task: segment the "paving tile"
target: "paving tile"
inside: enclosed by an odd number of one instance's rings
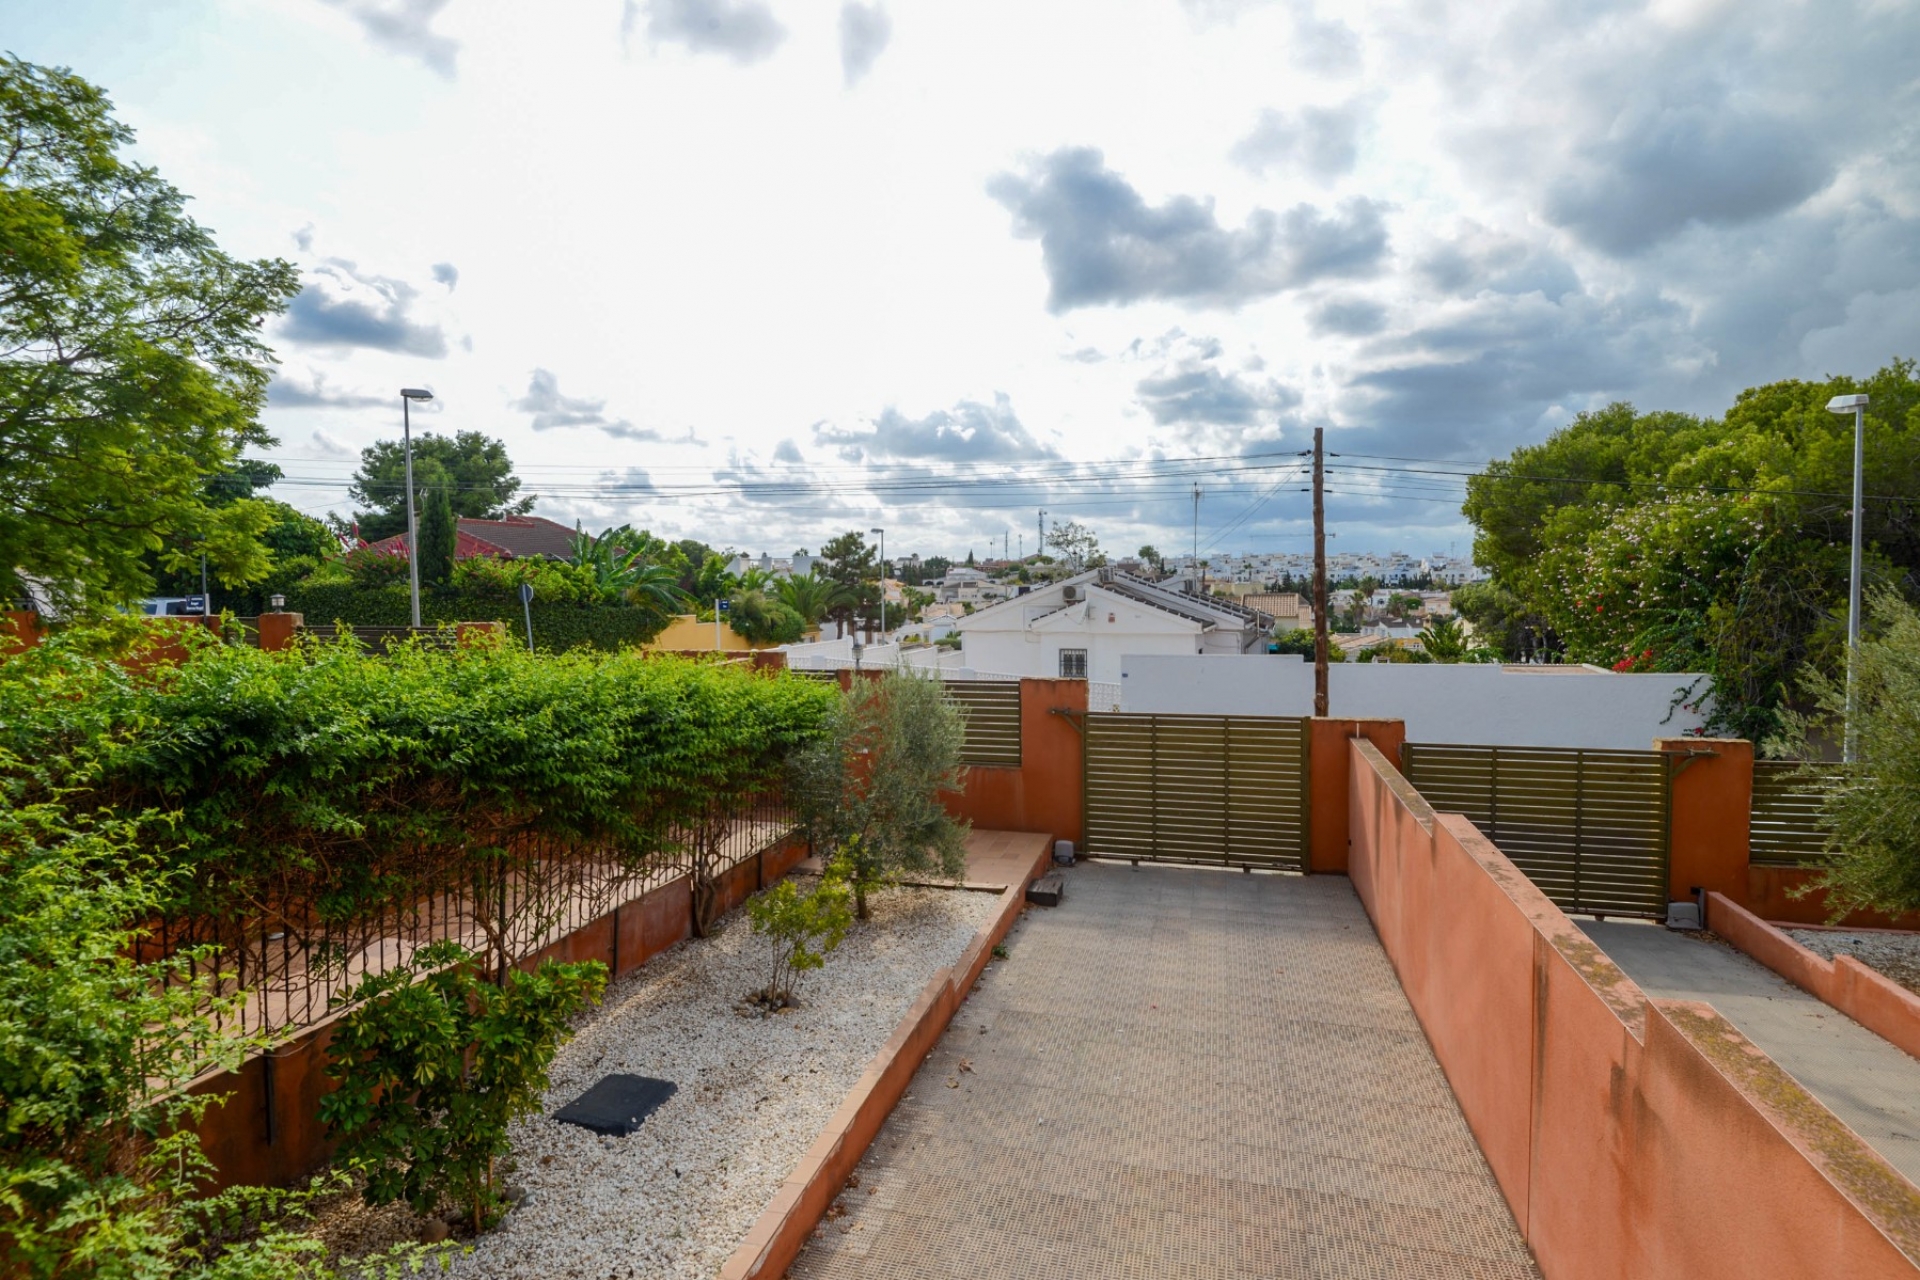
[[[1344,880],[1098,864],[1073,869],[1065,906],[1025,917],[1009,940],[1013,958],[991,966],[866,1156],[845,1217],[825,1225],[790,1271],[797,1280],[930,1280],[934,1277],[1193,1280],[1233,1277],[1537,1277],[1536,1269],[1352,890]]]

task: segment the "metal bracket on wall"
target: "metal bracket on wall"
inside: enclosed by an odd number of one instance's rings
[[[1702,758],[1718,758],[1719,751],[1709,748],[1686,748],[1684,749],[1664,749],[1659,753],[1667,758],[1670,777],[1675,777],[1696,760]]]
[[[1055,707],[1049,709],[1049,714],[1065,717],[1076,730],[1084,736],[1085,732],[1085,720],[1086,712],[1075,708],[1065,707]]]

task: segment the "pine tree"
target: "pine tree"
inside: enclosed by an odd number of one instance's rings
[[[430,490],[419,531],[420,549],[419,576],[423,584],[444,585],[450,580],[457,539],[457,525],[449,494],[443,485]]]

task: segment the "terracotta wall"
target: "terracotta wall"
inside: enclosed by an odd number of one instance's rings
[[[1078,679],[1022,679],[1021,729],[1022,763],[1018,768],[969,766],[964,793],[945,797],[949,812],[981,829],[1048,833],[1079,845],[1083,840],[1084,755],[1082,737],[1087,706],[1087,682]]]
[[[1366,718],[1314,718],[1309,720],[1309,870],[1313,873],[1345,874],[1348,870],[1348,743],[1356,737],[1371,741],[1388,759],[1398,761],[1405,738],[1405,724],[1401,720]]]
[[[293,1185],[313,1173],[332,1152],[318,1119],[318,1101],[331,1089],[323,1071],[333,1023],[330,1018],[268,1055],[251,1059],[238,1070],[204,1078],[191,1087],[194,1094],[225,1095],[225,1101],[210,1108],[199,1128],[204,1148],[215,1167],[219,1185]],[[597,960],[608,963],[618,977],[691,935],[691,893],[683,876],[581,927],[522,964],[528,969],[544,959]],[[805,845],[795,839],[731,869],[720,881],[721,909],[733,910],[760,888],[779,879],[805,857]]]
[[[1653,748],[1672,755],[1669,900],[1693,900],[1703,890],[1737,897],[1744,894],[1748,858],[1754,751],[1751,742],[1735,739],[1656,738]]]
[[[1829,961],[1718,893],[1708,899],[1707,925],[1716,935],[1913,1056],[1920,1057],[1920,997],[1846,953]]]
[[[1350,873],[1449,1082],[1527,1241],[1549,1280],[1683,1276],[1703,1280],[1775,1276],[1911,1277],[1920,1274],[1920,1193],[1707,1005],[1649,999],[1463,817],[1434,814],[1375,747],[1360,741],[1350,745]]]

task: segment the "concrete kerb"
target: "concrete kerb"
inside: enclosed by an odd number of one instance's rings
[[[778,1277],[792,1264],[912,1081],[914,1075],[980,977],[994,947],[1004,939],[1025,906],[1026,878],[1001,890],[1002,899],[994,918],[979,930],[957,963],[936,972],[807,1152],[720,1271],[720,1280],[755,1280]]]
[[[1804,947],[1776,926],[1763,920],[1717,892],[1708,893],[1708,927],[1734,947],[1910,1055],[1920,1059],[1920,997],[1848,954],[1829,960]]]

